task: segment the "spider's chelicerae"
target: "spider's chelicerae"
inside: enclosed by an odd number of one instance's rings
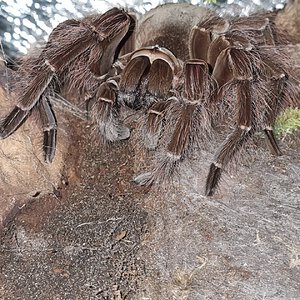
[[[23,57],[17,70],[10,73],[13,79],[12,89],[17,99],[17,104],[8,115],[3,118],[0,125],[0,138],[6,138],[21,126],[34,110],[38,111],[43,125],[44,137],[44,156],[46,162],[51,162],[55,156],[57,123],[49,98],[53,91],[63,87],[68,91],[78,91],[83,101],[87,101],[101,136],[112,142],[129,138],[130,130],[121,122],[121,107],[144,111],[142,125],[144,147],[153,151],[160,148],[160,155],[151,171],[135,177],[136,182],[142,185],[155,183],[171,176],[178,165],[203,143],[208,142],[217,120],[224,114],[233,130],[220,145],[210,166],[204,191],[209,197],[215,193],[223,171],[232,160],[242,150],[257,131],[263,131],[273,154],[281,154],[273,132],[273,125],[280,111],[288,106],[299,106],[299,83],[291,76],[288,58],[282,52],[283,39],[274,23],[274,14],[258,14],[248,17],[225,19],[204,8],[189,9],[190,17],[184,6],[167,5],[152,11],[138,27],[136,19],[121,9],[114,8],[101,15],[88,16],[80,20],[66,20],[53,30],[43,50],[37,55]],[[172,16],[172,21],[167,21]]]

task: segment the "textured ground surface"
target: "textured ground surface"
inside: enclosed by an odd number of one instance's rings
[[[183,175],[181,183],[184,188],[178,189],[178,193],[169,193],[163,203],[160,199],[149,201],[150,215],[155,216],[155,225],[148,240],[146,253],[150,254],[145,266],[150,266],[147,288],[151,299],[296,299],[300,299],[300,284],[299,280],[300,270],[300,174],[299,153],[295,150],[285,150],[290,155],[276,159],[262,153],[251,164],[241,167],[238,173],[228,177],[223,184],[222,192],[214,198],[203,197],[203,176],[195,173]],[[202,167],[208,165],[203,161]]]
[[[102,150],[88,137],[73,144],[69,160],[77,163],[68,169],[62,182],[62,188],[54,194],[36,200],[24,207],[7,228],[1,241],[0,256],[0,299],[189,299],[300,299],[299,269],[300,265],[300,185],[300,166],[297,142],[285,148],[286,155],[276,159],[260,148],[255,156],[230,176],[225,176],[221,190],[214,198],[203,197],[203,182],[211,154],[202,152],[202,159],[195,161],[195,170],[184,170],[180,182],[165,192],[151,192],[135,187],[131,182],[134,159],[132,145],[122,144]]]
[[[66,170],[65,177],[62,181],[62,189],[51,195],[38,199],[22,209],[20,213],[10,225],[1,243],[0,260],[0,299],[132,299],[133,292],[137,290],[137,284],[145,273],[143,260],[139,258],[138,252],[143,236],[147,229],[147,212],[138,205],[140,191],[131,192],[130,175],[130,161],[127,148],[122,145],[113,147],[102,156],[97,149],[92,150],[87,144],[80,141],[73,145],[70,158],[72,168]],[[79,158],[77,149],[86,151],[86,155],[81,153]]]

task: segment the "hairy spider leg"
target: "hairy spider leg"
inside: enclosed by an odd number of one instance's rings
[[[253,114],[253,105],[251,97],[251,80],[247,80],[235,81],[237,92],[236,99],[238,103],[237,105],[236,120],[236,127],[233,132],[228,135],[217,151],[215,155],[214,161],[211,165],[207,177],[205,189],[205,193],[207,196],[211,196],[214,194],[218,187],[221,177],[223,171],[226,167],[245,145],[247,142],[253,135],[255,131],[255,122]]]
[[[181,93],[180,98],[172,97],[168,99],[163,107],[159,101],[155,106],[163,111],[151,111],[148,117],[148,121],[160,121],[165,120],[165,125],[168,129],[164,137],[168,141],[156,160],[156,164],[151,172],[140,175],[134,180],[141,185],[150,185],[154,182],[160,182],[171,179],[180,163],[193,151],[195,143],[200,146],[201,142],[208,133],[211,125],[211,121],[204,106],[205,100],[207,102],[212,91],[211,79],[208,70],[208,64],[202,60],[194,60],[186,61],[183,72],[183,78],[184,80]],[[199,132],[202,128],[203,132]]]
[[[218,55],[216,61],[211,63],[214,67],[212,75],[217,81],[221,89],[228,90],[235,90],[235,119],[235,128],[233,132],[229,134],[216,153],[214,161],[211,165],[206,181],[205,194],[208,196],[212,196],[218,188],[222,173],[228,164],[240,151],[256,130],[255,115],[253,107],[255,105],[252,101],[252,83],[255,70],[259,68],[259,59],[248,50],[238,47],[227,47]],[[222,98],[218,101],[225,101]]]
[[[42,96],[40,102],[37,107],[43,127],[44,137],[43,147],[44,157],[45,162],[50,163],[53,161],[55,155],[57,139],[56,140],[57,134],[57,124],[55,116],[48,99],[44,96]]]

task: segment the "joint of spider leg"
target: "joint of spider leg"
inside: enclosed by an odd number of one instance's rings
[[[195,100],[190,100],[189,98],[185,97],[183,97],[184,103],[186,103],[192,105],[200,105],[204,103],[205,101],[205,99],[204,98],[200,98]]]
[[[117,78],[109,78],[106,82],[110,85],[112,89],[117,91],[119,87],[118,82],[116,79]]]
[[[168,97],[166,101],[180,102],[181,97],[180,96],[180,92],[178,91],[174,91],[175,96]]]
[[[155,114],[159,116],[162,116],[163,114],[163,112],[161,112],[151,109],[149,109],[148,114]]]
[[[100,82],[102,82],[106,81],[108,77],[107,73],[103,75],[98,76],[91,72],[93,78]]]
[[[52,65],[51,64],[47,58],[44,62],[45,65],[49,67],[52,72],[55,73],[56,72],[56,68]]]
[[[217,162],[218,161],[214,161],[213,163],[215,167],[220,168],[218,169],[223,169],[223,165],[222,164]]]
[[[44,131],[48,131],[48,132],[52,130],[57,130],[57,124],[47,124],[47,126],[44,126],[43,129]]]
[[[104,34],[104,29],[113,29],[111,28],[117,29],[111,25],[113,24],[108,23],[114,21],[116,22],[116,20],[112,20],[115,18],[110,18],[108,17],[112,10],[108,11],[104,14],[100,15],[100,17],[95,20],[91,23],[91,20],[84,19],[79,23],[81,27],[88,29],[94,36],[99,42],[103,42],[104,40],[108,38],[113,31],[112,30],[108,30],[108,32]],[[127,15],[119,10],[117,13],[117,15],[121,13],[127,20]],[[115,29],[114,34],[116,31]]]
[[[86,102],[90,100],[94,97],[92,94],[89,93],[84,96],[84,101]]]
[[[114,100],[103,97],[100,97],[99,100],[110,104],[114,104],[115,101]]]
[[[241,125],[240,124],[239,128],[246,132],[249,132],[250,131],[252,127],[251,126]]]
[[[122,63],[121,63],[117,60],[114,62],[113,63],[111,67],[107,73],[109,77],[114,77],[112,78],[119,77],[121,76],[119,75],[124,68],[124,66],[122,69]]]
[[[125,67],[126,65],[127,59],[126,61],[125,56],[128,57],[129,57],[130,54],[126,54],[126,55],[121,57],[112,64],[112,69],[114,69],[115,75],[119,74]],[[126,62],[121,61],[123,58],[125,61]]]
[[[271,126],[265,126],[264,130],[272,131],[273,129],[273,127]]]
[[[81,21],[80,26],[88,29],[93,33],[95,38],[100,42],[103,42],[107,37],[107,35],[103,34],[101,31],[97,30],[97,29],[94,25],[85,23],[86,22],[82,22]]]
[[[284,73],[283,73],[281,74],[280,74],[278,79],[283,79],[284,77],[287,81],[289,78],[288,74]]]
[[[248,46],[245,47],[240,41],[235,41],[232,43],[232,47],[236,49],[249,51],[253,49],[253,47],[248,45]]]
[[[249,81],[254,81],[258,76],[256,74],[252,74],[256,76],[243,75],[239,75],[241,76],[235,75],[234,77],[236,81],[236,82]]]
[[[176,162],[182,159],[182,155],[175,154],[168,151],[166,152],[166,156],[172,160],[174,162]]]

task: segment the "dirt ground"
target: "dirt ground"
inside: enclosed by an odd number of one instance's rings
[[[36,200],[22,209],[16,218],[9,226],[1,244],[1,260],[0,291],[1,299],[132,299],[132,295],[136,290],[141,277],[145,276],[144,263],[138,253],[143,237],[147,230],[148,213],[140,206],[138,200],[142,192],[130,184],[130,164],[131,157],[126,145],[113,146],[108,149],[100,151],[92,146],[87,140],[80,140],[72,145],[71,155],[68,159],[70,167],[62,180],[61,188],[50,195]]]
[[[35,200],[23,207],[7,227],[1,241],[0,256],[0,299],[115,299],[156,299],[250,299],[300,299],[300,242],[299,238],[300,212],[300,180],[299,141],[297,137],[283,147],[285,155],[278,158],[272,157],[262,146],[255,150],[252,159],[238,168],[238,172],[227,175],[218,194],[212,198],[203,197],[203,183],[211,157],[210,152],[202,152],[201,157],[195,158],[195,169],[183,169],[180,180],[164,191],[151,191],[135,186],[132,180],[135,161],[133,144],[129,142],[102,148],[92,137],[91,130],[84,122],[77,125],[82,137],[74,141],[60,188],[49,195]],[[84,139],[83,132],[88,133]]]

